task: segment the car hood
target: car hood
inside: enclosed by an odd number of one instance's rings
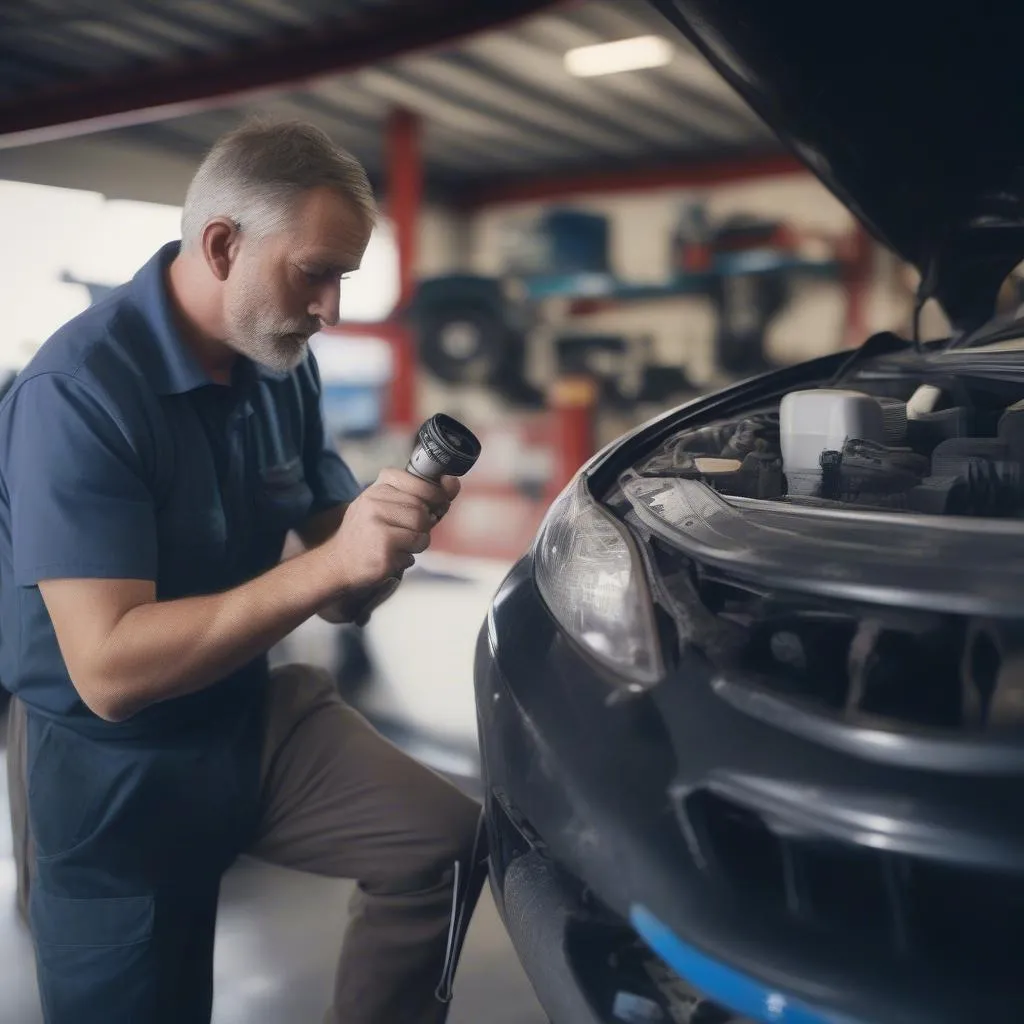
[[[921,271],[925,295],[938,299],[957,329],[973,329],[991,317],[999,285],[1024,255],[1024,135],[1021,101],[1024,91],[1024,5],[1009,3],[987,6],[960,4],[941,9],[922,4],[875,0],[840,6],[810,0],[652,0],[795,153],[879,240]]]

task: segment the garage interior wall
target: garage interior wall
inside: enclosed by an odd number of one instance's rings
[[[459,271],[493,274],[501,272],[501,236],[505,224],[531,219],[553,204],[605,213],[611,222],[611,267],[623,279],[639,282],[663,281],[668,274],[672,232],[683,206],[696,200],[705,201],[712,222],[740,212],[782,220],[804,230],[841,235],[854,227],[851,216],[823,186],[804,173],[727,184],[698,190],[666,188],[642,192],[587,195],[551,204],[536,202],[496,205],[470,215],[431,201],[422,206],[416,257],[416,275],[421,278]],[[47,144],[0,151],[0,178],[73,188],[84,167],[107,183],[105,191],[111,197],[162,203],[180,203],[196,165],[196,157],[174,156],[119,141],[85,137],[64,141],[62,160],[53,160]],[[580,331],[649,335],[660,361],[684,364],[695,383],[712,386],[714,317],[708,301],[684,297],[621,306],[559,324]],[[832,282],[804,281],[799,285],[793,302],[773,324],[768,339],[769,354],[782,362],[792,362],[834,349],[843,336],[847,300],[841,285]],[[864,310],[866,330],[909,329],[910,295],[905,276],[901,279],[894,258],[875,246],[872,280]],[[485,396],[459,398],[465,415],[479,405],[481,416],[495,404]],[[945,327],[942,316],[926,309],[924,336],[938,336]],[[421,378],[419,400],[429,403],[449,397]],[[25,296],[10,295],[6,302],[24,301]],[[19,338],[19,362],[24,353],[23,341]],[[560,322],[557,308],[550,311],[555,321]]]
[[[701,189],[666,189],[644,193],[598,194],[560,202],[556,205],[605,214],[610,220],[610,259],[612,271],[625,280],[645,283],[663,281],[669,274],[672,232],[685,204],[703,200],[712,223],[740,212],[780,220],[805,231],[841,236],[854,228],[852,217],[824,187],[808,175],[796,174]],[[633,303],[572,320],[573,330],[652,334],[660,360],[685,363],[695,383],[712,383],[714,319],[710,303],[700,297],[681,297]],[[798,284],[792,302],[774,322],[768,336],[768,352],[782,363],[794,362],[832,351],[843,341],[846,312],[846,295],[840,283],[805,280]],[[911,309],[909,292],[898,276],[896,262],[883,248],[875,246],[864,315],[868,331],[908,328]],[[470,265],[474,271],[491,275],[501,270],[501,237],[504,226],[515,219],[531,220],[545,209],[548,204],[533,202],[497,206],[480,212],[472,221]]]
[[[442,205],[428,203],[421,208],[417,245],[416,270],[418,278],[438,276],[464,269],[467,261],[471,223],[468,217]]]

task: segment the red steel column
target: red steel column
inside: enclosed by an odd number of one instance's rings
[[[549,393],[549,407],[552,418],[555,443],[555,477],[551,482],[550,488],[552,497],[562,490],[581,466],[595,452],[596,438],[596,425],[595,421],[598,395],[597,385],[592,378],[585,376],[567,376],[556,381]]]
[[[867,308],[871,283],[874,252],[871,238],[863,227],[857,222],[852,231],[843,282],[847,293],[847,307],[845,331],[845,344],[849,347],[857,347],[865,341],[868,335],[868,317]]]
[[[394,359],[389,414],[390,425],[399,428],[415,427],[415,346],[411,330],[400,320],[415,292],[418,232],[423,184],[423,173],[419,117],[409,111],[398,109],[392,113],[387,130],[387,164],[388,168],[387,211],[394,229],[398,256],[399,298],[395,313],[396,331],[392,339]]]

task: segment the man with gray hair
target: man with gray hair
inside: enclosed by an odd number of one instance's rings
[[[9,744],[9,773],[20,895],[32,928],[43,1008],[47,1024],[198,1024],[211,1018],[214,929],[220,876],[242,851],[284,866],[358,881],[327,1020],[339,1024],[437,1024],[445,1019],[452,904],[472,907],[481,885],[471,871],[479,819],[477,804],[386,742],[339,699],[331,677],[302,665],[269,670],[267,651],[307,618],[352,621],[383,582],[401,577],[459,491],[454,477],[436,485],[391,469],[362,491],[324,433],[316,362],[306,345],[311,334],[339,319],[340,281],[359,266],[376,217],[372,192],[361,165],[309,125],[251,123],[219,140],[200,167],[184,201],[181,242],[164,246],[132,280],[48,339],[0,405],[0,677],[13,692]],[[301,538],[303,552],[281,560],[287,534]]]

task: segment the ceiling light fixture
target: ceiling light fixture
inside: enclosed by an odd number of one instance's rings
[[[565,68],[571,74],[578,77],[591,77],[664,66],[671,61],[673,54],[672,44],[664,38],[652,34],[572,49],[565,54]]]

